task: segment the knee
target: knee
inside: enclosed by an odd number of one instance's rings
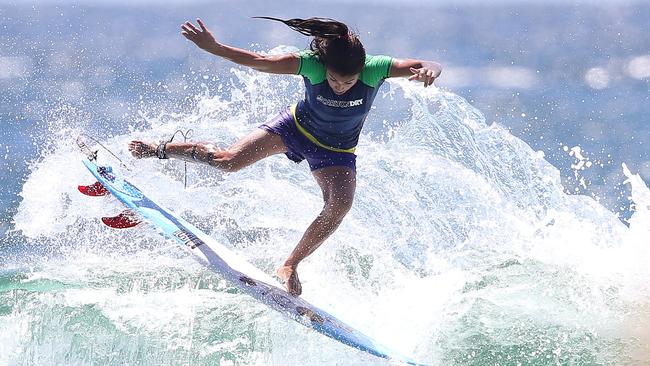
[[[326,201],[324,210],[327,216],[334,220],[338,222],[343,220],[343,219],[351,209],[353,201],[353,196],[338,196]]]

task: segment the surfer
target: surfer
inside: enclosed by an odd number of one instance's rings
[[[155,143],[135,140],[129,143],[129,149],[135,158],[157,157],[161,159],[175,158],[207,164],[227,172],[234,172],[274,154],[284,153],[291,160],[297,163],[306,160],[322,192],[324,203],[323,209],[307,229],[297,245],[277,272],[289,292],[296,296],[303,293],[297,269],[300,262],[315,251],[339,226],[351,207],[356,188],[356,159],[355,150],[362,126],[380,86],[387,77],[403,77],[422,82],[426,88],[441,74],[441,66],[437,62],[367,55],[359,37],[343,23],[327,18],[294,19],[284,20],[267,17],[259,17],[281,22],[293,29],[312,38],[309,50],[278,55],[264,55],[226,45],[217,40],[201,20],[197,19],[198,27],[189,21],[181,25],[181,34],[200,48],[215,55],[262,72],[277,74],[297,74],[303,76],[306,91],[304,99],[291,106],[225,150],[210,143]]]

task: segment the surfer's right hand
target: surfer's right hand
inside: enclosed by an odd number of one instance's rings
[[[196,44],[200,49],[208,50],[218,44],[218,43],[212,34],[201,20],[202,19],[197,19],[197,23],[198,23],[201,29],[198,29],[192,22],[188,21],[181,25],[182,32],[181,33],[184,37]]]
[[[157,145],[154,143],[148,143],[136,140],[129,142],[128,149],[135,158],[139,159],[143,158],[147,158],[156,156],[156,151]]]

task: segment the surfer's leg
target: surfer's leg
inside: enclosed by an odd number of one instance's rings
[[[317,249],[339,226],[352,206],[356,185],[356,172],[349,167],[339,166],[326,167],[312,172],[323,193],[324,207],[321,212],[308,228],[298,244],[289,256],[282,267],[277,270],[277,275],[285,281],[289,293],[300,296],[302,290],[297,271],[298,264]]]
[[[222,149],[211,143],[200,142],[196,143],[167,143],[164,147],[164,153],[166,157],[176,158],[191,162],[205,163],[225,171],[233,172],[271,155],[286,152],[286,148],[280,136],[261,129],[257,129],[226,149]],[[129,145],[129,149],[135,158],[144,158],[157,156],[156,150],[158,145],[133,140]]]
[[[256,129],[227,149],[214,153],[212,160],[210,164],[226,171],[233,172],[248,166],[262,159],[272,155],[286,152],[287,150],[281,137],[277,135],[261,129]],[[206,149],[206,154],[209,154],[208,149]]]

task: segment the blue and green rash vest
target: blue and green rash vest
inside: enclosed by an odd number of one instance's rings
[[[333,151],[354,153],[364,121],[370,110],[379,88],[389,75],[392,62],[392,58],[387,56],[366,56],[365,64],[355,85],[342,95],[335,94],[327,81],[326,69],[314,52],[310,51],[303,51],[298,54],[300,61],[300,66],[297,74],[303,76],[306,90],[304,99],[291,107],[295,122],[299,131],[314,143],[319,146]]]

